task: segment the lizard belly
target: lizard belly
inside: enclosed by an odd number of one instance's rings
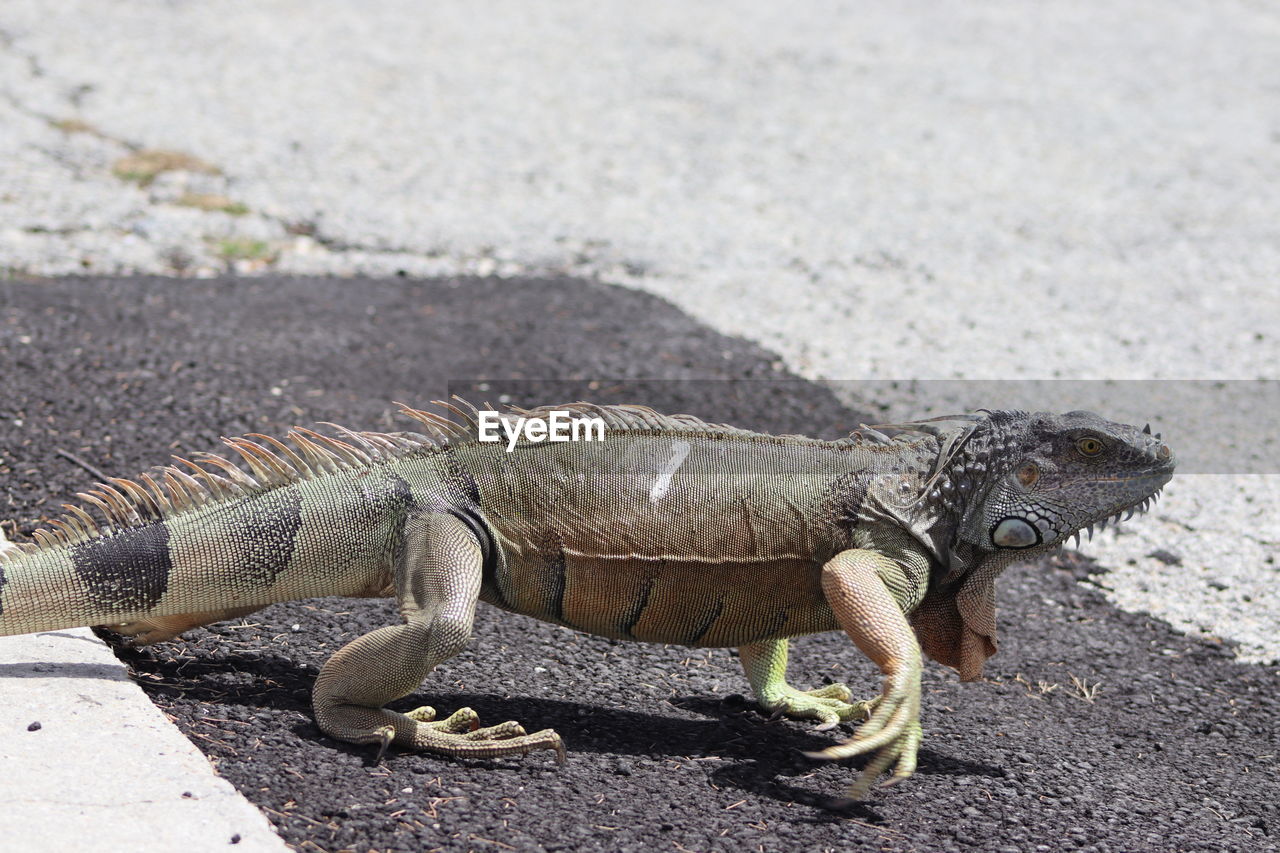
[[[511,561],[507,566],[509,597],[493,603],[541,619],[610,638],[709,647],[734,647],[761,640],[832,630],[838,627],[819,587],[819,570],[810,560],[786,559],[754,562],[689,560],[675,557],[602,557],[563,551],[554,559]]]

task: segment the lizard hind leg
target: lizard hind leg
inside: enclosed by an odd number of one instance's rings
[[[474,535],[464,523],[449,515],[429,514],[406,521],[403,564],[397,567],[397,590],[404,623],[377,629],[345,645],[324,664],[313,689],[313,706],[317,725],[330,736],[356,744],[378,744],[380,758],[389,745],[468,758],[485,758],[528,753],[540,749],[554,749],[561,761],[565,755],[559,735],[550,729],[528,734],[514,720],[481,729],[475,712],[466,707],[440,721],[431,707],[422,707],[404,715],[381,706],[414,691],[436,666],[459,652],[469,640],[482,573],[482,554]]]
[[[788,655],[788,640],[780,639],[756,642],[739,648],[740,660],[753,691],[762,706],[774,714],[799,719],[817,719],[820,723],[818,730],[832,729],[841,722],[866,720],[876,701],[851,702],[851,692],[844,684],[831,684],[811,690],[800,690],[788,684],[785,677]]]

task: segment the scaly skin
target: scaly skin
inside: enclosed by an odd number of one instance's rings
[[[851,693],[846,685],[837,683],[803,691],[790,686],[785,679],[788,651],[787,640],[770,640],[746,645],[739,649],[740,659],[751,688],[764,710],[795,719],[816,719],[822,724],[817,727],[821,731],[833,728],[841,722],[865,720],[869,715],[871,702],[850,703]]]
[[[482,758],[565,748],[551,729],[528,734],[516,721],[482,728],[470,708],[439,719],[429,706],[402,715],[383,706],[414,691],[436,666],[459,652],[470,637],[477,601],[599,635],[628,640],[738,648],[746,677],[765,710],[831,726],[865,719],[852,738],[814,754],[827,759],[870,756],[849,795],[863,798],[883,773],[894,783],[912,774],[922,734],[919,722],[921,658],[925,653],[974,680],[995,649],[994,580],[1008,563],[1060,546],[1072,534],[1133,508],[1144,508],[1173,473],[1172,454],[1157,436],[1085,413],[992,412],[898,425],[893,436],[868,427],[839,442],[769,436],[643,409],[575,404],[559,408],[606,421],[604,441],[571,444],[519,441],[512,450],[476,440],[471,412],[454,408],[471,426],[406,409],[431,435],[342,432],[342,441],[297,429],[286,444],[265,436],[228,440],[251,474],[216,456],[104,485],[81,497],[106,523],[77,508],[25,546],[0,542],[0,635],[106,624],[147,643],[277,602],[327,595],[395,596],[401,621],[357,638],[328,659],[316,681],[312,701],[320,729],[348,742]],[[856,703],[842,684],[801,691],[785,682],[788,637],[841,628],[884,675],[879,697]],[[550,408],[519,414],[546,419]]]
[[[893,765],[893,783],[913,774],[922,733],[919,721],[922,661],[920,648],[899,604],[880,576],[900,572],[898,565],[879,552],[854,549],[839,553],[823,567],[822,586],[841,626],[860,651],[879,666],[885,677],[884,689],[874,712],[849,741],[810,755],[816,758],[841,759],[874,751],[874,756],[848,792],[854,800],[866,796],[878,776]]]

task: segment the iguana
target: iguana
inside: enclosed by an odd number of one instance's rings
[[[885,771],[897,782],[913,773],[920,741],[921,651],[973,680],[996,649],[993,582],[1008,564],[1063,544],[1072,534],[1149,505],[1173,474],[1174,456],[1157,435],[1080,411],[1061,414],[991,411],[860,430],[839,441],[762,434],[635,406],[570,405],[513,412],[534,422],[557,411],[604,420],[601,441],[488,443],[477,440],[475,408],[445,403],[452,415],[401,407],[426,433],[357,432],[334,426],[341,438],[297,427],[283,441],[263,435],[225,440],[250,473],[218,455],[204,454],[140,476],[101,483],[27,544],[0,546],[0,635],[108,625],[142,643],[169,639],[189,628],[244,615],[271,603],[321,596],[395,596],[401,621],[363,635],[328,658],[314,685],[313,708],[319,729],[345,742],[409,748],[469,758],[565,749],[552,729],[528,733],[515,721],[482,728],[469,708],[440,720],[428,706],[403,715],[382,706],[414,691],[435,667],[459,652],[469,640],[477,601],[605,637],[701,647],[736,647],[754,694],[766,710],[832,727],[843,721],[863,721],[855,735],[814,755],[829,759],[872,754],[849,794],[861,798]],[[841,629],[882,670],[879,696],[857,703],[843,684],[798,690],[785,681],[788,637]]]

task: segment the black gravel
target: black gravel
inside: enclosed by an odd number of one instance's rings
[[[309,718],[309,686],[323,660],[343,643],[394,618],[389,603],[332,599],[279,606],[160,647],[118,651],[152,698],[299,850],[521,850],[1275,850],[1280,833],[1280,671],[1235,663],[1227,647],[1181,636],[1154,618],[1117,611],[1082,581],[1092,566],[1069,552],[1056,559],[1011,570],[1001,584],[1002,646],[983,683],[960,685],[953,672],[931,664],[925,673],[924,744],[916,777],[847,812],[828,807],[855,773],[849,766],[815,764],[800,755],[842,735],[763,717],[740,695],[747,687],[732,653],[612,642],[482,608],[473,645],[397,707],[471,705],[488,724],[510,718],[563,733],[570,753],[562,768],[547,754],[491,761],[458,761],[394,751],[379,765],[370,750],[337,743],[319,733]],[[576,281],[120,280],[0,281],[0,471],[7,503],[0,511],[24,532],[94,479],[82,466],[131,475],[174,454],[216,448],[219,436],[329,420],[366,428],[386,427],[393,398],[416,404],[455,389],[479,398],[633,400],[762,429],[837,435],[864,418],[841,407],[824,388],[785,375],[769,351],[710,331],[653,296]],[[843,679],[868,696],[877,689],[875,672],[841,635],[829,634],[795,642],[791,681],[802,686]],[[1176,584],[1183,567],[1171,563],[1166,582]],[[570,380],[532,386],[503,380]]]

